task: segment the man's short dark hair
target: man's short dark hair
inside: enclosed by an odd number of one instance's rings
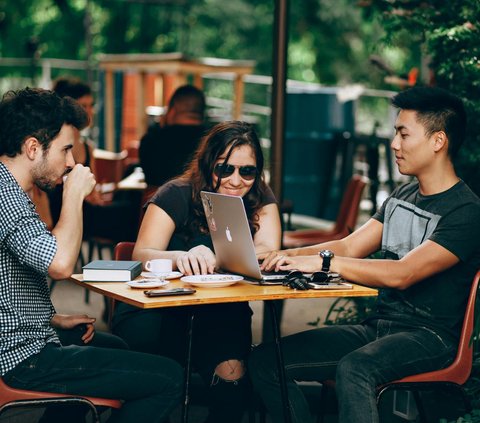
[[[0,155],[6,155],[12,158],[21,153],[23,142],[30,137],[35,137],[41,143],[43,150],[47,151],[52,140],[56,138],[64,124],[71,125],[80,130],[86,127],[89,121],[87,113],[76,101],[69,97],[61,98],[52,91],[35,88],[27,88],[20,90],[7,92],[0,103]]]
[[[449,155],[453,160],[465,138],[467,118],[464,106],[461,99],[448,91],[437,87],[414,87],[398,93],[392,100],[392,104],[402,110],[411,110],[417,112],[417,121],[424,126],[426,135],[430,136],[435,132],[440,131],[444,131],[448,138],[449,143],[448,148]]]
[[[69,96],[76,100],[87,95],[92,95],[92,91],[89,85],[77,78],[68,76],[69,77],[60,77],[55,80],[53,84],[53,91],[57,93],[61,97]]]
[[[183,113],[187,113],[199,115],[203,118],[205,111],[206,104],[205,99],[203,92],[199,89],[192,85],[183,85],[176,90],[172,96],[169,103],[169,108],[175,106],[178,111]]]

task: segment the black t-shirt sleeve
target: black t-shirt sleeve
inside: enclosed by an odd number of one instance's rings
[[[189,214],[191,199],[191,187],[187,183],[183,183],[177,180],[173,180],[161,186],[149,202],[152,203],[161,208],[171,217],[175,224],[176,228],[182,227],[187,221]]]
[[[462,261],[467,261],[478,248],[478,241],[480,238],[480,226],[478,223],[480,220],[480,208],[475,204],[465,204],[442,217],[439,223],[429,239],[439,244],[454,254]]]
[[[269,186],[267,185],[266,184],[265,194],[262,204],[263,206],[274,203],[277,203],[276,198],[273,192]]]

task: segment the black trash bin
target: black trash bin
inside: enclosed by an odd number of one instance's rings
[[[308,89],[300,88],[289,88],[287,92],[286,107],[286,128],[284,152],[284,198],[293,201],[295,213],[318,217],[330,220],[335,220],[338,210],[343,190],[339,176],[342,157],[342,141],[347,138],[345,134],[354,133],[354,101],[340,102],[337,97],[338,87]]]

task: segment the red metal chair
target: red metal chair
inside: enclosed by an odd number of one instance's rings
[[[135,244],[134,242],[120,242],[115,245],[114,252],[114,260],[132,260],[132,255]],[[108,316],[108,327],[111,328],[111,324],[115,307],[115,299],[109,297]]]
[[[67,394],[45,392],[25,390],[13,388],[9,386],[0,377],[0,414],[11,408],[18,407],[41,406],[47,406],[53,404],[83,404],[89,407],[92,413],[94,422],[100,423],[99,416],[96,407],[105,407],[118,409],[122,407],[122,402],[118,400]]]
[[[431,390],[442,387],[460,392],[467,412],[471,411],[471,405],[467,395],[462,386],[466,382],[470,375],[472,369],[473,357],[473,346],[470,341],[472,337],[474,326],[474,317],[475,305],[480,276],[480,269],[475,276],[472,284],[467,305],[456,357],[452,364],[446,368],[434,371],[408,376],[399,380],[390,382],[377,388],[377,405],[380,405],[381,398],[387,391],[396,390],[412,391],[419,417],[421,422],[427,423],[428,421],[422,402],[420,392],[422,391]],[[335,380],[322,381],[322,387],[320,403],[321,404],[318,421],[323,423],[323,409],[329,396],[329,392],[335,388]]]
[[[323,242],[340,239],[350,234],[355,228],[358,216],[359,207],[363,191],[367,183],[367,178],[357,175],[353,175],[348,184],[342,199],[334,228],[331,230],[311,229],[305,230],[285,231],[283,235],[283,248],[294,248],[317,244]]]
[[[452,364],[446,368],[438,370],[410,376],[384,385],[379,388],[377,395],[377,404],[379,404],[381,398],[384,393],[390,390],[405,390],[413,392],[419,416],[422,422],[427,422],[426,414],[422,405],[421,398],[419,394],[422,390],[429,390],[441,387],[445,387],[449,389],[454,389],[460,392],[467,412],[471,411],[471,405],[467,395],[462,386],[468,379],[472,370],[473,354],[473,346],[471,342],[474,326],[474,317],[475,305],[480,275],[480,271],[478,271],[473,281],[467,305],[460,339],[456,357]]]

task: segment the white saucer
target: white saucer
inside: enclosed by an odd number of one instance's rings
[[[127,286],[128,285],[132,288],[155,288],[164,286],[169,284],[170,282],[163,280],[163,281],[159,279],[153,279],[149,278],[151,279],[139,279],[132,281],[126,282]]]
[[[185,276],[180,279],[184,282],[199,287],[203,287],[216,288],[229,286],[234,284],[244,279],[242,276],[235,275],[217,274],[210,274],[206,275],[199,275]]]
[[[142,273],[141,271],[141,276],[145,278],[157,278],[157,279],[162,277],[165,279],[175,279],[179,278],[184,275],[183,274],[183,273],[177,271],[173,271],[169,273],[163,274],[159,274],[147,271],[143,271]]]

